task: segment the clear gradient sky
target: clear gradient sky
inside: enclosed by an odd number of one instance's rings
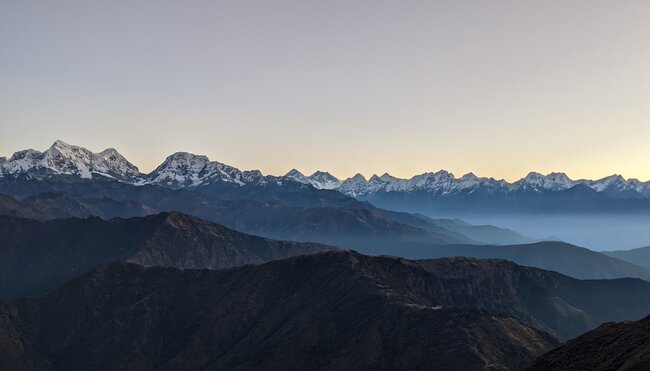
[[[565,0],[561,1],[380,1],[243,1],[63,1],[1,0],[0,5],[0,157],[27,148],[46,149],[56,138],[97,151],[113,146],[143,170],[149,171],[175,150],[191,151],[245,169],[257,168],[268,174],[281,174],[294,167],[308,173],[321,168],[341,177],[386,172],[403,177],[443,168],[459,175],[471,171],[483,176],[516,179],[531,171],[563,171],[575,178],[598,178],[615,173],[650,181],[650,1]]]

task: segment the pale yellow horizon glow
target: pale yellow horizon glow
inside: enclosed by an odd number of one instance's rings
[[[480,161],[474,169],[456,161],[449,160],[449,167],[443,164],[444,158],[432,162],[428,168],[425,164],[416,162],[395,166],[395,162],[390,162],[385,168],[380,164],[374,165],[362,160],[358,161],[359,169],[355,168],[352,162],[343,168],[339,168],[326,165],[327,160],[320,162],[324,165],[320,167],[309,164],[302,160],[293,162],[288,158],[283,166],[273,167],[261,167],[255,164],[255,158],[237,153],[233,154],[215,155],[220,151],[195,151],[189,148],[169,146],[170,150],[164,153],[143,153],[142,151],[122,150],[118,147],[110,145],[88,147],[84,144],[63,139],[64,142],[85,147],[94,152],[99,152],[107,148],[114,147],[145,174],[151,172],[164,161],[167,156],[179,151],[188,152],[200,155],[205,155],[212,161],[218,161],[242,170],[259,170],[266,175],[282,176],[294,168],[309,176],[316,171],[326,171],[342,180],[353,176],[359,173],[368,179],[373,175],[381,175],[386,173],[399,178],[407,179],[426,172],[435,172],[443,170],[453,173],[456,178],[471,172],[480,177],[489,177],[514,182],[524,177],[529,173],[534,171],[545,175],[554,172],[563,172],[573,180],[585,179],[596,180],[613,175],[621,175],[627,179],[634,178],[643,181],[650,181],[650,172],[637,171],[642,176],[630,176],[634,169],[619,164],[615,158],[597,168],[587,168],[581,167],[581,158],[571,161],[567,161],[564,168],[556,167],[532,168],[521,167],[516,169],[511,168],[515,162],[509,161],[496,172],[489,172],[495,167],[489,166],[482,166]],[[0,157],[5,156],[9,158],[13,152],[33,147],[29,146],[22,148],[0,152]],[[54,140],[49,144],[34,148],[40,151],[45,151]],[[629,173],[613,169],[630,169]],[[524,167],[526,162],[518,162]],[[305,163],[302,167],[297,163]],[[137,160],[131,157],[137,155]],[[614,155],[620,151],[616,150]],[[233,159],[231,161],[223,158]]]
[[[458,177],[466,173],[515,181],[530,172],[564,172],[572,178],[596,179],[615,174],[650,182],[650,0],[571,0],[556,2],[457,0],[395,2],[386,0],[205,2],[162,0],[87,2],[63,1],[0,2],[0,132],[0,157],[25,148],[47,149],[56,138],[97,151],[112,146],[147,173],[175,151],[198,153],[241,169],[260,169],[264,174],[281,175],[294,167],[307,174],[320,169],[343,179],[360,172],[366,176],[387,173],[403,178],[444,168]]]

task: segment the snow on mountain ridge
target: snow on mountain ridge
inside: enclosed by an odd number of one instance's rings
[[[512,184],[519,189],[542,190],[554,190],[556,191],[568,189],[576,185],[577,183],[573,181],[564,173],[555,172],[545,175],[535,172],[530,172],[526,177]]]
[[[619,175],[614,175],[597,180],[572,180],[566,174],[557,172],[544,175],[533,171],[521,179],[511,183],[493,178],[479,177],[470,172],[459,178],[444,170],[416,175],[408,179],[397,178],[385,172],[382,176],[374,175],[368,179],[359,174],[342,181],[327,172],[317,171],[308,176],[295,169],[280,177],[263,175],[259,170],[246,171],[215,161],[210,161],[207,156],[178,152],[167,157],[164,162],[148,175],[143,174],[113,147],[97,153],[57,140],[50,148],[43,152],[31,149],[16,152],[10,158],[0,157],[0,177],[23,174],[38,178],[54,174],[73,175],[88,179],[96,175],[106,176],[135,185],[156,184],[174,187],[194,187],[221,182],[242,186],[250,184],[261,185],[272,182],[281,186],[286,181],[303,183],[318,189],[333,189],[354,197],[380,192],[423,192],[435,195],[481,192],[501,192],[506,193],[518,191],[528,192],[561,191],[580,185],[589,187],[595,191],[615,194],[622,194],[626,197],[650,197],[650,182],[642,182],[636,179],[626,179]]]
[[[249,171],[241,171],[234,167],[215,161],[210,161],[208,157],[204,155],[197,155],[185,152],[177,152],[167,157],[165,161],[146,177],[142,184],[159,184],[176,187],[194,187],[211,183],[216,181],[236,184],[241,186],[248,183],[258,183],[264,181],[264,177],[261,172],[257,170]]]
[[[597,180],[571,180],[565,173],[555,172],[545,175],[533,171],[520,180],[510,183],[504,180],[497,180],[493,178],[479,177],[472,173],[468,173],[457,179],[452,173],[441,170],[435,173],[429,172],[414,176],[409,179],[396,178],[387,173],[380,176],[374,175],[367,180],[360,175],[344,180],[338,190],[345,194],[355,197],[380,192],[412,192],[421,191],[436,195],[443,195],[461,192],[471,193],[480,190],[491,192],[500,191],[506,193],[517,191],[541,192],[546,191],[561,191],[569,189],[577,185],[585,185],[598,192],[609,191],[629,191],[636,192],[645,197],[650,197],[650,182],[641,182],[636,179],[626,180],[620,176],[612,176]]]
[[[339,188],[341,184],[341,181],[329,173],[328,172],[318,171],[314,172],[311,176],[306,176],[301,172],[295,169],[292,169],[284,175],[284,177],[300,183],[307,184],[312,186],[317,189],[325,189],[330,190]]]
[[[15,152],[10,159],[0,163],[0,173],[6,175],[13,175],[30,172],[37,172],[67,175],[77,175],[82,178],[89,179],[96,173],[123,181],[133,181],[142,175],[134,165],[129,162],[114,149],[109,149],[98,153],[94,153],[84,148],[68,144],[57,139],[46,151],[42,152],[31,149]]]

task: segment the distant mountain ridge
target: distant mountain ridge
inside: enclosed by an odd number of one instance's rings
[[[16,152],[10,158],[0,162],[0,176],[6,176],[27,173],[37,178],[51,174],[73,175],[89,179],[95,174],[109,177],[126,182],[137,182],[142,176],[137,167],[132,164],[114,149],[110,148],[98,153],[94,153],[84,148],[68,144],[57,139],[50,148],[43,152],[36,151],[32,149]]]
[[[103,220],[99,218],[78,219],[74,218],[52,220],[43,222],[19,218],[0,216],[0,240],[2,244],[0,251],[0,297],[13,297],[42,293],[99,265],[118,260],[128,261],[146,266],[166,266],[182,268],[203,268],[218,269],[263,262],[284,257],[335,249],[327,245],[273,240],[238,232],[217,224],[177,212],[170,212],[139,218]]]
[[[457,178],[451,173],[443,170],[416,175],[409,179],[396,178],[387,173],[380,176],[374,175],[367,180],[361,173],[342,181],[327,172],[318,171],[308,177],[295,169],[282,176],[265,176],[258,170],[244,171],[216,161],[210,161],[207,156],[178,152],[167,157],[165,161],[149,174],[140,173],[137,168],[112,148],[95,154],[86,149],[57,140],[48,150],[41,152],[30,149],[14,153],[9,159],[0,158],[0,177],[22,174],[29,174],[36,177],[51,174],[77,175],[83,178],[90,178],[94,175],[103,175],[134,184],[158,184],[173,187],[195,187],[216,182],[221,182],[239,185],[292,181],[310,185],[318,189],[337,190],[349,196],[360,197],[380,192],[424,192],[434,195],[447,195],[457,193],[485,192],[489,193],[525,191],[539,192],[548,191],[563,191],[582,185],[595,191],[626,198],[631,197],[650,198],[650,181],[642,182],[636,179],[626,179],[619,175],[614,175],[597,180],[573,180],[563,173],[552,173],[545,175],[534,172],[529,173],[526,177],[512,183],[469,173]]]
[[[629,250],[603,251],[602,253],[611,257],[626,261],[639,266],[650,268],[650,246],[643,247]]]
[[[437,195],[464,192],[473,192],[480,188],[496,192],[533,191],[537,192],[546,191],[563,191],[579,185],[584,185],[598,192],[625,193],[629,196],[650,197],[650,181],[642,182],[636,179],[626,179],[619,175],[613,175],[597,180],[572,180],[566,174],[557,172],[544,175],[533,171],[520,180],[510,183],[504,180],[477,176],[471,172],[457,179],[452,173],[442,170],[420,174],[408,179],[397,178],[387,173],[380,176],[374,175],[368,179],[359,174],[344,180],[340,180],[328,173],[319,171],[310,176],[306,176],[294,169],[284,176],[320,189],[336,189],[351,196],[356,197],[379,192],[414,192],[425,191]]]

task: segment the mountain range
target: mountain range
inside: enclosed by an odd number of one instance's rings
[[[174,153],[148,175],[141,172],[113,148],[97,153],[57,140],[50,148],[42,152],[31,150],[19,151],[9,158],[0,160],[0,192],[22,199],[53,193],[89,200],[101,197],[108,202],[128,202],[132,205],[114,205],[115,212],[101,214],[105,219],[114,216],[140,216],[147,212],[180,210],[235,228],[249,228],[241,231],[282,239],[303,238],[291,230],[287,231],[276,225],[278,218],[278,207],[364,209],[382,213],[383,219],[423,229],[413,217],[409,223],[388,216],[387,211],[414,213],[431,218],[427,223],[452,232],[436,238],[447,243],[520,244],[558,235],[560,239],[605,250],[618,249],[646,243],[650,237],[643,226],[643,221],[650,218],[649,183],[613,176],[597,180],[572,180],[562,173],[544,175],[533,173],[513,183],[468,174],[459,178],[446,171],[417,175],[410,179],[399,179],[386,174],[366,179],[360,174],[345,180],[340,180],[321,170],[307,177],[295,169],[282,176],[263,175],[259,170],[246,171],[187,152]],[[247,220],[235,223],[196,204],[206,205],[215,200],[223,201],[246,201],[249,210],[253,201],[261,203],[254,208],[267,209],[268,203],[274,203],[272,215],[264,211],[268,218],[251,223]],[[618,247],[617,241],[607,238],[621,225],[629,226],[629,232]],[[323,233],[331,235],[328,227],[316,233],[308,233],[306,240],[341,244],[339,240],[320,240]],[[568,217],[567,229],[560,228],[544,217]],[[544,219],[523,226],[518,221],[529,215]],[[533,239],[493,225],[525,230]],[[463,228],[454,219],[472,220],[477,225]],[[345,241],[344,247],[357,248],[356,239]],[[181,209],[177,201],[183,198],[188,207]],[[602,232],[590,238],[589,229]],[[616,218],[611,224],[601,218]],[[291,210],[285,214],[297,215],[296,210]],[[178,192],[164,194],[162,189]],[[289,221],[293,228],[301,224]],[[358,222],[363,223],[364,217],[358,217]],[[117,212],[121,208],[132,212]],[[639,222],[626,222],[631,218]]]
[[[205,156],[196,156],[183,153],[170,156],[164,164],[149,175],[134,173],[135,167],[118,154],[112,157],[116,163],[109,166],[101,161],[104,157],[81,148],[58,141],[51,148],[37,156],[37,151],[25,151],[34,162],[33,167],[23,166],[20,173],[5,173],[0,179],[0,191],[19,199],[0,195],[0,215],[16,216],[44,220],[70,217],[83,218],[96,216],[104,219],[142,217],[163,212],[178,211],[217,223],[231,229],[272,239],[320,243],[377,255],[387,254],[412,258],[432,258],[462,255],[475,257],[508,259],[518,263],[553,270],[579,278],[603,278],[634,277],[650,279],[647,267],[639,267],[635,261],[627,262],[569,244],[554,242],[532,244],[533,240],[510,230],[489,225],[472,225],[457,219],[434,219],[421,215],[387,210],[348,196],[336,190],[319,189],[287,177],[266,177],[257,172],[242,172],[229,166],[209,161]],[[3,168],[13,168],[7,164],[25,156],[14,156],[3,163]],[[83,164],[76,173],[72,164]],[[319,176],[326,181],[331,181],[324,173]],[[78,160],[81,153],[88,161]],[[120,173],[109,169],[127,169]],[[572,192],[574,188],[556,193]]]
[[[263,262],[290,256],[334,249],[321,244],[277,241],[241,233],[207,221],[176,212],[171,212],[139,218],[102,220],[96,217],[84,219],[68,218],[45,221],[0,216],[0,238],[2,245],[0,252],[0,298],[15,297],[43,293],[99,265],[118,260],[131,262],[146,266],[162,266],[184,268],[203,268],[218,269]]]
[[[467,239],[462,233],[478,228],[480,233],[493,229],[500,235],[506,232],[497,228],[470,226],[454,221],[449,225],[443,224],[446,229],[431,223],[429,219],[405,214],[388,212],[388,216],[412,224],[404,224],[386,219],[381,212],[364,209],[332,208],[309,208],[289,207],[277,204],[262,206],[257,202],[239,201],[212,201],[209,207],[203,204],[188,207],[189,201],[181,197],[177,208],[208,219],[224,221],[227,227],[269,238],[307,242],[313,241],[345,248],[353,248],[363,253],[375,255],[394,255],[416,259],[436,258],[454,256],[468,256],[480,258],[506,259],[521,264],[556,271],[581,279],[635,277],[650,280],[650,268],[640,266],[584,248],[565,243],[552,241],[513,245],[467,244]],[[102,209],[102,216],[114,211],[134,210],[124,205],[124,201],[92,200],[77,200],[69,196],[47,195],[22,201],[0,195],[0,215],[6,215],[7,231],[12,231],[12,235],[0,235],[8,246],[24,246],[33,243],[36,248],[52,251],[68,251],[70,243],[57,246],[57,239],[49,237],[54,235],[78,238],[71,246],[80,243],[77,230],[113,230],[106,240],[130,241],[133,237],[131,229],[112,229],[114,225],[128,222],[121,219],[105,221],[98,218],[76,219],[70,217],[85,218]],[[153,215],[128,219],[130,225],[143,225],[135,230],[148,231],[152,220],[165,220],[164,213],[159,218]],[[21,220],[15,221],[17,216],[37,218],[38,214],[42,216],[40,222]],[[194,220],[193,226],[207,222],[185,215]],[[82,240],[80,246],[92,245],[94,241]],[[3,210],[3,198],[10,208]],[[23,234],[15,234],[17,224]],[[9,228],[10,219],[16,225]],[[35,241],[33,236],[45,236]],[[104,254],[112,250],[105,248]],[[23,253],[31,250],[22,248]],[[50,220],[58,217],[64,220]],[[201,230],[194,230],[200,236]],[[9,287],[16,287],[8,281]]]
[[[638,265],[643,267],[650,268],[650,246],[649,246],[639,248],[627,250],[605,251],[603,253],[609,256]]]
[[[466,223],[451,212],[515,213],[524,220],[527,213],[643,213],[650,204],[645,183],[614,177],[596,181],[574,181],[562,174],[532,174],[514,184],[469,174],[458,179],[448,172],[428,173],[405,181],[387,175],[366,179],[359,175],[342,182],[325,171],[306,176],[295,169],[280,177],[239,169],[185,152],[174,153],[152,172],[145,175],[112,148],[98,153],[57,141],[46,151],[25,150],[0,160],[0,299],[0,369],[31,370],[130,370],[413,369],[487,370],[640,368],[647,364],[643,332],[647,319],[631,325],[607,322],[638,320],[650,313],[650,266],[647,262],[647,248],[601,253],[559,241],[536,241],[506,228]],[[432,218],[432,209],[445,217]]]
[[[531,192],[561,192],[581,185],[596,192],[620,198],[650,198],[650,182],[642,182],[636,179],[626,179],[619,175],[614,175],[597,180],[573,180],[563,173],[551,173],[547,175],[532,172],[520,180],[510,183],[504,180],[482,177],[469,173],[457,179],[452,173],[443,170],[416,175],[409,179],[396,178],[387,173],[380,176],[374,175],[367,180],[361,173],[342,181],[326,172],[318,171],[307,177],[295,168],[283,176],[265,176],[258,170],[246,171],[215,161],[210,161],[207,156],[181,152],[174,153],[149,174],[140,173],[137,168],[114,149],[110,148],[98,153],[58,140],[43,153],[32,149],[15,152],[9,159],[0,158],[0,176],[6,177],[27,174],[36,178],[54,174],[65,175],[75,175],[85,179],[95,176],[107,176],[132,184],[158,184],[174,188],[197,187],[208,184],[219,183],[238,185],[274,183],[278,184],[290,180],[310,185],[317,189],[336,190],[353,197],[366,197],[379,193],[426,193],[431,195],[444,196],[455,194]]]
[[[361,173],[344,180],[340,180],[326,172],[318,171],[307,177],[294,168],[285,176],[321,189],[336,189],[351,196],[358,197],[381,192],[424,192],[436,195],[447,195],[457,193],[473,193],[479,191],[511,193],[518,191],[531,191],[535,192],[554,191],[563,191],[578,186],[583,185],[599,192],[625,197],[650,198],[650,182],[642,182],[636,179],[626,179],[619,175],[613,175],[597,180],[572,180],[566,174],[557,172],[546,175],[531,171],[526,177],[511,183],[504,180],[498,180],[493,178],[479,177],[472,173],[468,173],[457,179],[451,172],[443,170],[416,175],[409,179],[401,179],[386,173],[380,176],[374,175],[367,179]]]
[[[104,157],[84,149],[57,141],[47,150],[41,153],[33,150],[23,151],[0,164],[0,192],[17,198],[27,206],[51,209],[45,215],[59,216],[63,214],[76,217],[97,216],[104,218],[142,216],[158,212],[175,210],[202,217],[241,231],[274,238],[321,242],[351,248],[385,247],[413,243],[523,243],[531,240],[513,231],[492,226],[475,226],[458,220],[434,219],[381,209],[333,190],[323,190],[283,177],[262,176],[258,171],[243,172],[223,164],[208,161],[206,157],[180,153],[174,154],[149,175],[141,174],[121,156],[114,156],[115,164],[108,166],[100,160]]]
[[[650,308],[650,284],[642,280],[580,281],[555,273],[499,261],[483,261],[464,258],[418,261],[386,257],[371,257],[348,251],[332,251],[287,258],[257,265],[214,271],[140,266],[121,262],[99,267],[43,297],[16,301],[0,306],[0,364],[11,365],[13,370],[112,370],[128,364],[130,370],[255,369],[381,369],[517,370],[523,368],[536,358],[559,344],[549,332],[565,339],[609,320],[640,319]]]

